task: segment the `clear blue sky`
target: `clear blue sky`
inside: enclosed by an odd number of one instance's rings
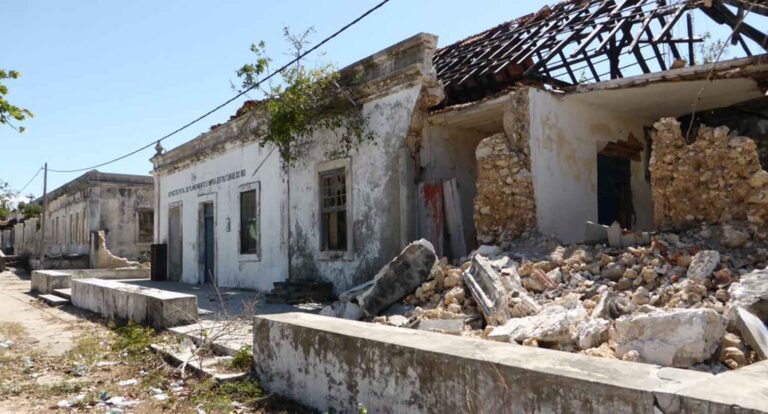
[[[22,135],[6,127],[0,127],[0,178],[19,190],[46,160],[53,169],[77,169],[99,163],[131,151],[171,131],[233,96],[229,81],[237,81],[234,70],[250,59],[249,44],[263,39],[276,64],[289,60],[281,34],[283,24],[298,30],[313,26],[317,29],[313,39],[317,42],[378,2],[374,0],[195,1],[190,0],[138,1],[40,1],[14,1],[2,5],[0,67],[22,71],[23,78],[8,83],[10,101],[33,111],[36,117],[24,123],[28,131]],[[537,10],[550,2],[542,0],[511,1],[507,0],[394,0],[324,47],[325,59],[343,67],[421,31],[438,35],[442,46],[516,17]],[[184,132],[164,142],[166,149],[178,146],[226,119],[240,106],[238,101]],[[108,172],[148,174],[152,167],[148,160],[154,151],[150,148],[128,159],[99,169]],[[80,174],[49,174],[49,190],[75,178]],[[42,194],[42,173],[24,193]]]

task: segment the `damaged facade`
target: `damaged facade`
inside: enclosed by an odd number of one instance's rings
[[[539,232],[570,244],[587,240],[586,222],[618,225],[632,231],[667,229],[668,221],[660,220],[666,181],[653,171],[654,126],[661,118],[693,119],[695,137],[707,130],[699,125],[734,107],[749,110],[758,124],[730,123],[731,135],[762,130],[765,97],[768,68],[765,54],[766,36],[747,22],[736,25],[740,2],[685,1],[669,5],[650,0],[619,3],[596,1],[564,2],[437,50],[435,36],[419,34],[342,70],[342,74],[363,73],[365,80],[358,97],[378,145],[365,144],[345,159],[329,159],[324,148],[324,133],[318,133],[312,148],[297,166],[284,169],[277,154],[258,144],[266,118],[258,106],[188,143],[154,157],[157,201],[155,242],[168,244],[168,278],[195,283],[217,281],[222,285],[270,290],[283,282],[329,282],[337,293],[366,281],[413,239],[423,238],[431,242],[437,255],[457,261],[482,244],[509,245]],[[686,27],[694,12],[736,30],[733,39],[743,57],[706,65],[693,49],[705,39]],[[765,146],[763,134],[752,137],[757,153]],[[756,202],[750,217],[762,217]],[[765,17],[761,7],[749,19]],[[722,116],[724,125],[737,118]]]
[[[134,261],[148,259],[153,233],[153,177],[121,174],[104,173],[93,170],[48,193],[45,235],[45,249],[46,263],[44,268],[83,268],[114,267],[98,259],[109,255],[99,246],[104,246],[115,255]],[[14,226],[14,246],[15,254],[32,256],[31,264],[34,269],[39,267],[41,227],[40,218],[30,218]],[[41,197],[33,202],[42,205]]]

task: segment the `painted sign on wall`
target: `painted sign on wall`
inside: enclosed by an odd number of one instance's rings
[[[220,176],[204,181],[196,183],[170,191],[169,190],[168,197],[173,197],[193,191],[198,191],[202,189],[210,187],[229,181],[239,179],[246,176],[246,170],[239,170],[234,172]]]

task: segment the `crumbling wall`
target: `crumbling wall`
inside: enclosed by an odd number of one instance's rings
[[[100,269],[122,268],[127,267],[138,266],[138,263],[115,255],[106,247],[106,235],[104,231],[99,231],[95,233],[97,234],[96,246],[94,254],[95,262],[95,268]]]
[[[502,133],[483,139],[476,149],[476,155],[478,168],[477,195],[475,199],[474,216],[478,242],[484,244],[498,244],[502,245],[522,236],[536,227],[536,218],[532,176],[530,170],[530,159],[527,142],[512,144],[507,135]]]
[[[672,118],[663,118],[654,125],[653,142],[653,152],[650,165],[655,225],[660,228],[680,228],[699,222],[727,222],[733,220],[748,220],[759,238],[765,238],[768,221],[768,173],[761,168],[756,144],[751,138],[730,136],[728,127],[709,128],[705,127],[700,128],[695,142],[688,145],[683,137],[679,122]]]

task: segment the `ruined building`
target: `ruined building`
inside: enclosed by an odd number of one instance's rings
[[[153,156],[157,203],[155,242],[167,244],[169,279],[201,284],[216,279],[222,285],[271,290],[275,282],[320,281],[332,283],[337,292],[364,282],[411,241],[422,237],[431,241],[439,255],[457,260],[482,243],[503,245],[537,231],[569,243],[588,241],[586,222],[609,225],[615,221],[628,230],[650,230],[682,227],[699,221],[748,220],[756,234],[766,234],[766,163],[768,156],[768,66],[766,26],[766,6],[738,0],[665,2],[656,0],[622,1],[565,1],[438,49],[436,35],[419,34],[344,68],[341,74],[359,76],[364,82],[355,95],[376,137],[376,145],[366,144],[346,159],[328,159],[322,143],[331,133],[317,131],[314,148],[297,165],[284,169],[277,153],[258,144],[267,119],[263,110],[240,111],[232,120],[179,147]],[[717,53],[695,29],[694,19],[719,27],[727,53]]]
[[[45,236],[45,246],[46,264],[42,267],[37,260],[40,254],[40,239],[42,232],[40,218],[28,219],[14,226],[14,253],[31,256],[31,265],[36,268],[93,268],[106,266],[98,261],[100,249],[100,233],[105,240],[106,246],[113,254],[132,260],[147,260],[153,237],[153,178],[148,176],[106,173],[92,170],[48,193]],[[33,202],[42,205],[42,197]]]

